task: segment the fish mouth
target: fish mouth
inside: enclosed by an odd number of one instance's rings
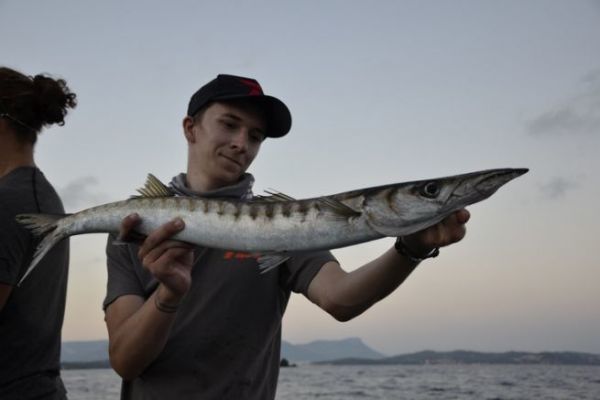
[[[528,172],[529,168],[506,168],[504,169],[496,169],[467,174],[460,178],[456,186],[448,198],[448,202],[454,198],[459,198],[463,200],[465,206],[485,199],[492,195],[502,186],[514,179]]]
[[[512,180],[528,172],[530,170],[526,168],[516,168],[514,169],[509,169],[493,170],[486,173],[475,183],[474,188],[482,195],[489,196],[502,186]]]

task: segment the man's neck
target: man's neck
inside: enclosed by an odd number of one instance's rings
[[[33,145],[19,143],[13,135],[9,133],[4,132],[0,134],[0,178],[7,175],[16,168],[27,166],[35,166],[33,154]]]
[[[194,168],[190,168],[189,165],[186,174],[186,186],[193,191],[197,193],[205,193],[210,192],[226,187],[234,185],[239,182],[240,176],[236,181],[219,180],[204,173]]]
[[[219,188],[219,185],[209,180],[204,176],[200,173],[195,172],[189,169],[186,174],[187,187],[193,191],[199,193],[209,192]]]

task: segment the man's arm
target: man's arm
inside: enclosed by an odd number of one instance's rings
[[[410,274],[418,264],[399,254],[392,248],[376,259],[351,272],[345,272],[337,262],[330,262],[324,265],[309,285],[307,297],[338,320],[347,321],[357,316],[394,291]],[[465,225],[471,215],[463,208],[436,225],[409,236],[404,237],[405,244],[416,254],[426,254],[435,247],[441,247],[460,241],[466,233]]]
[[[107,307],[105,318],[109,335],[109,355],[112,367],[124,380],[130,380],[140,375],[147,366],[160,354],[166,342],[176,314],[176,307],[191,286],[191,271],[193,260],[193,247],[181,242],[169,240],[173,235],[183,229],[183,221],[175,220],[160,227],[146,238],[138,253],[144,267],[160,282],[156,291],[146,300],[136,295],[125,295],[118,298]],[[139,217],[131,215],[122,222],[121,237],[125,237],[139,222]]]
[[[165,313],[157,309],[154,303],[155,292],[147,301],[136,295],[123,295],[108,306],[105,317],[109,336],[109,356],[112,367],[123,379],[130,380],[140,375],[143,371],[158,355],[163,349],[176,313]]]

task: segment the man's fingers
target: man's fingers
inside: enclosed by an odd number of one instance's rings
[[[127,241],[129,235],[132,230],[138,225],[141,220],[137,213],[134,213],[127,216],[122,220],[119,233],[118,240]]]
[[[440,226],[437,246],[444,246],[455,243],[463,239],[466,234],[466,224],[470,218],[470,213],[465,209],[461,209],[456,212],[445,219]]]
[[[464,224],[468,222],[470,218],[470,214],[468,210],[464,209],[460,209],[462,210],[458,210],[454,215],[456,219],[456,222],[460,224]]]
[[[141,259],[145,258],[146,255],[156,247],[163,242],[167,240],[180,231],[185,227],[183,220],[179,218],[175,219],[162,225],[162,226],[150,233],[146,239],[140,247],[138,253],[138,257]]]
[[[466,224],[470,218],[470,213],[465,209],[461,209],[446,217],[446,218],[440,222],[421,231],[404,237],[404,241],[408,248],[412,250],[415,254],[425,254],[434,248],[446,246],[457,242],[463,239],[466,234]]]
[[[179,296],[183,295],[189,290],[191,275],[191,269],[193,261],[193,246],[183,243],[175,241],[165,241],[158,247],[152,250],[142,261],[143,266],[159,281],[167,288]]]
[[[149,266],[158,262],[168,265],[172,263],[172,261],[181,257],[188,253],[193,252],[194,246],[182,242],[171,240],[167,240],[154,247],[141,258],[144,266]]]
[[[465,237],[466,233],[466,226],[463,224],[460,226],[452,232],[452,236],[450,240],[447,244],[450,244],[455,243],[461,240]]]

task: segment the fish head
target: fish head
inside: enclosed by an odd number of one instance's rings
[[[503,185],[528,171],[524,168],[507,168],[501,169],[487,170],[434,179],[408,182],[379,188],[372,193],[365,194],[364,209],[369,225],[380,234],[387,236],[401,236],[416,232],[436,224],[454,212],[467,206],[481,201],[491,196]]]

